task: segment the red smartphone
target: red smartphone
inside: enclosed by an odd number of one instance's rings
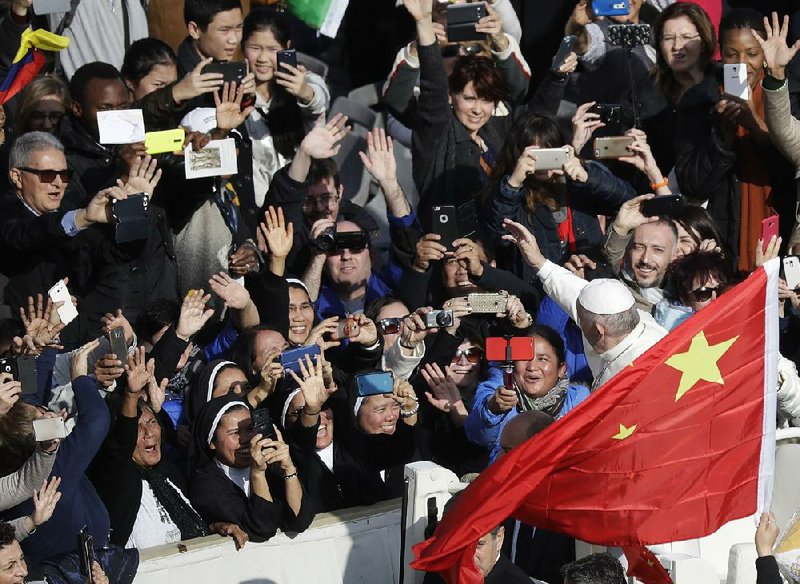
[[[767,248],[771,239],[773,236],[777,238],[779,235],[779,216],[775,214],[763,220],[761,228],[762,249],[762,253],[766,253]]]
[[[502,337],[490,337],[486,339],[486,357],[488,361],[528,361],[534,359],[534,340],[530,337],[513,337],[509,339]]]

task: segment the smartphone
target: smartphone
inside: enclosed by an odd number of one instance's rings
[[[746,64],[742,63],[738,64],[725,64],[723,67],[723,75],[724,93],[744,100],[748,100],[750,96],[750,91],[748,83],[747,70]]]
[[[280,362],[284,369],[285,375],[290,378],[289,371],[293,371],[300,377],[301,372],[298,360],[302,359],[303,363],[306,363],[305,355],[310,355],[312,363],[316,364],[318,358],[321,353],[319,345],[315,345],[303,346],[287,350],[281,353],[280,358]]]
[[[80,531],[78,535],[80,562],[80,572],[84,582],[88,584],[94,584],[91,568],[95,560],[95,553],[92,536],[85,525]]]
[[[534,347],[534,340],[530,337],[513,337],[509,338],[501,337],[488,337],[486,340],[486,359],[489,361],[511,362],[516,361],[529,361],[533,359],[535,354]]]
[[[791,291],[800,288],[800,258],[797,256],[788,256],[782,259],[784,271],[784,278],[787,284],[787,286]]]
[[[767,248],[772,237],[779,237],[779,216],[775,214],[763,220],[761,228],[762,252],[766,253]]]
[[[568,35],[563,38],[551,64],[551,72],[558,73],[560,68],[563,66],[566,59],[573,50],[577,38],[573,35]]]
[[[590,108],[589,113],[597,114],[602,122],[605,124],[619,124],[621,121],[621,106],[618,104],[596,104]]]
[[[272,419],[267,408],[262,408],[252,411],[252,422],[251,427],[252,435],[261,434],[262,438],[275,439],[276,435],[274,429]]]
[[[448,248],[452,248],[453,242],[460,237],[460,233],[458,223],[456,206],[447,205],[449,206],[433,206],[431,213],[431,232],[440,235],[440,239],[438,243]]]
[[[111,346],[111,351],[123,365],[127,364],[127,355],[128,357],[127,344],[124,334],[124,329],[121,327],[116,327],[109,330],[109,338]]]
[[[480,292],[468,294],[468,302],[472,310],[472,314],[493,314],[506,312],[507,307],[508,295],[499,293],[485,293]]]
[[[215,61],[207,65],[203,68],[202,73],[218,73],[223,75],[223,81],[228,83],[235,82],[238,86],[247,74],[247,64],[243,61],[238,62],[222,61]]]
[[[668,217],[672,217],[683,211],[685,201],[681,194],[673,194],[669,195],[657,196],[652,199],[641,202],[641,211],[644,216],[650,217],[655,216]]]
[[[381,372],[362,373],[355,376],[355,380],[357,391],[357,397],[366,397],[376,395],[392,394],[394,386],[394,378],[391,371],[379,371]]]
[[[38,389],[37,375],[36,370],[36,357],[29,355],[21,355],[16,358],[16,364],[17,374],[14,379],[20,381],[22,393],[24,395],[36,394]]]
[[[296,50],[292,49],[285,49],[277,52],[276,56],[278,71],[284,65],[290,65],[293,67],[297,68],[298,64]]]
[[[78,315],[78,311],[73,303],[68,289],[64,280],[60,280],[48,291],[48,295],[53,303],[61,302],[65,303],[57,309],[61,321],[65,326],[72,322]]]
[[[476,32],[475,26],[481,18],[487,16],[486,4],[482,3],[458,4],[448,5],[446,10],[447,26],[447,40],[450,42],[455,42],[479,40],[485,40],[487,34]]]
[[[163,153],[169,153],[182,151],[185,139],[185,131],[182,127],[176,129],[145,133],[145,146],[147,154],[152,155]]]
[[[625,16],[629,14],[630,8],[628,0],[592,0],[592,9],[595,17],[620,16]]]
[[[560,148],[528,148],[527,151],[531,153],[536,162],[536,171],[557,170],[562,169],[566,161],[569,150],[564,147]]]
[[[652,34],[650,25],[646,24],[618,24],[609,26],[607,35],[608,41],[611,45],[627,48],[632,48],[636,46],[645,46],[651,43]]]
[[[424,315],[425,326],[427,329],[448,327],[453,325],[453,314],[452,310],[434,310]]]
[[[615,136],[611,137],[599,137],[594,140],[594,155],[597,160],[610,159],[614,159],[632,155],[632,153],[628,148],[633,144],[634,140],[632,137],[624,136]]]
[[[36,442],[42,442],[57,439],[62,439],[67,437],[67,432],[66,425],[63,419],[59,417],[45,418],[33,420],[34,438]]]
[[[0,374],[5,374],[11,376],[12,380],[18,380],[18,372],[16,359],[13,357],[8,357],[4,358],[0,358]]]

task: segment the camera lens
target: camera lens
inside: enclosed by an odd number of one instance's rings
[[[329,227],[322,232],[314,241],[315,244],[318,249],[328,252],[334,250],[336,243],[336,231],[335,227]]]
[[[451,326],[452,322],[452,314],[442,311],[436,315],[436,324],[441,327]]]

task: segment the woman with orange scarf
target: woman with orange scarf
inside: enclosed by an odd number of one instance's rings
[[[766,124],[761,81],[764,75],[764,54],[757,38],[751,33],[753,29],[766,36],[762,15],[755,11],[743,9],[731,11],[720,23],[720,47],[724,64],[743,64],[747,69],[748,100],[725,94],[719,77],[709,77],[686,94],[679,110],[676,138],[678,156],[676,171],[683,193],[692,203],[705,205],[718,224],[738,270],[747,273],[754,268],[755,252],[760,237],[762,221],[776,211],[781,215],[781,234],[786,236],[793,226],[795,193],[793,168],[772,145]]]

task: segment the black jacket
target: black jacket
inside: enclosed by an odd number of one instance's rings
[[[515,565],[501,553],[492,569],[486,576],[484,580],[484,584],[530,584],[531,580],[520,568]],[[424,584],[439,584],[445,581],[436,573],[428,572],[423,580]],[[509,538],[508,532],[506,533],[506,542]],[[553,580],[550,582],[558,582],[561,580]]]
[[[777,562],[774,556],[765,556],[756,559],[756,565],[757,577],[756,584],[779,584],[783,582],[779,571]]]

